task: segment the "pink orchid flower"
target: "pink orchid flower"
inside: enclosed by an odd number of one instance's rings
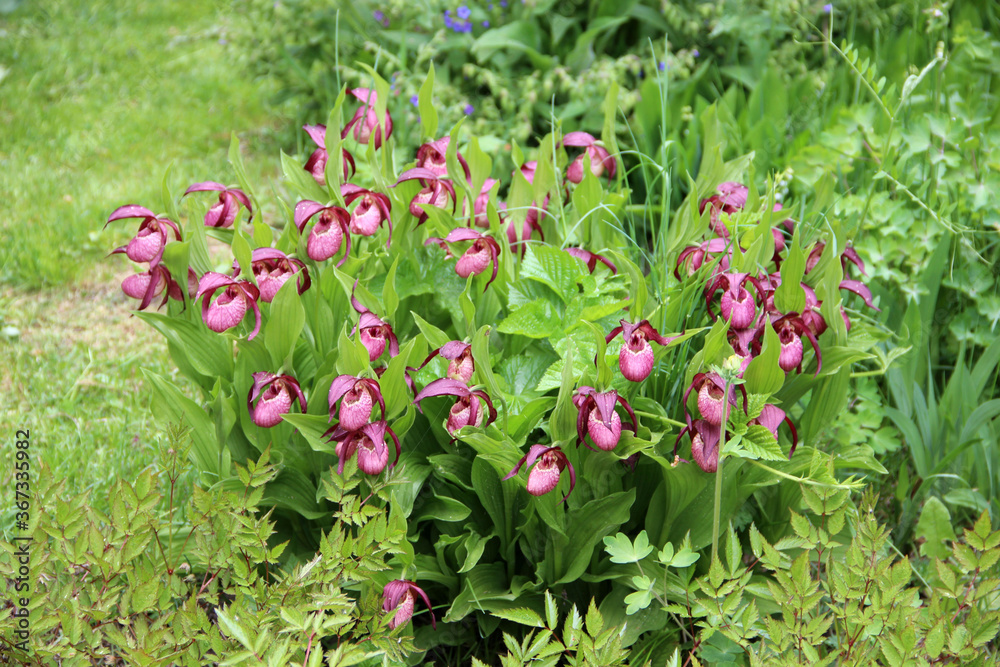
[[[697,398],[697,406],[702,418],[710,425],[719,426],[727,419],[730,413],[729,409],[724,409],[725,382],[721,376],[713,372],[708,373],[697,373],[685,392],[682,400],[686,410],[688,399],[692,391],[696,392]],[[736,396],[737,391],[742,392],[745,412],[748,407],[748,397],[744,386],[740,384],[729,386],[729,405],[735,408],[738,404]]]
[[[381,147],[383,140],[383,127],[385,132],[385,140],[391,136],[393,127],[392,121],[388,110],[385,111],[383,121],[380,125],[376,110],[377,98],[376,91],[365,88],[356,88],[349,91],[351,95],[365,104],[357,109],[353,117],[346,125],[342,131],[341,138],[346,138],[353,128],[353,136],[358,143],[365,145],[369,144],[369,140],[374,133],[374,147],[377,149]]]
[[[597,144],[597,139],[586,132],[570,132],[563,139],[563,146],[581,147],[585,148],[585,152],[576,157],[566,168],[566,176],[569,181],[577,185],[584,179],[584,155],[589,155],[591,164],[591,171],[596,178],[606,174],[609,180],[613,178],[616,172],[616,161],[605,148]]]
[[[388,467],[393,468],[398,462],[401,451],[399,440],[385,420],[363,424],[359,430],[351,431],[338,424],[327,431],[324,436],[337,443],[335,450],[338,456],[338,474],[342,475],[346,461],[356,454],[359,469],[367,475],[378,475],[384,470],[388,462],[389,451],[385,439],[386,432],[393,439],[396,452],[396,460]]]
[[[471,351],[471,344],[459,341],[451,341],[431,352],[418,368],[412,370],[416,372],[424,368],[434,357],[439,355],[449,361],[446,377],[463,383],[467,385],[471,379],[475,369],[474,362]]]
[[[462,254],[455,266],[456,273],[463,278],[482,273],[492,263],[492,274],[483,291],[495,280],[498,270],[498,258],[501,250],[499,244],[493,239],[469,228],[455,228],[443,239],[432,237],[425,241],[425,245],[436,244],[447,249],[447,244],[473,240],[472,245]]]
[[[649,341],[651,340],[662,346],[666,346],[678,336],[667,338],[661,335],[645,319],[634,325],[623,319],[620,326],[614,328],[605,338],[608,343],[619,334],[623,335],[623,343],[619,356],[619,367],[624,377],[632,382],[640,382],[647,378],[652,370],[654,362],[654,354]]]
[[[541,496],[556,488],[563,470],[568,468],[570,479],[570,488],[559,503],[565,502],[575,485],[575,470],[559,446],[549,446],[537,444],[530,448],[528,454],[521,458],[517,466],[502,480],[507,480],[517,475],[522,466],[527,465],[530,470],[528,476],[527,491],[534,496]]]
[[[325,144],[326,125],[318,125],[306,125],[302,127],[317,146],[306,162],[303,168],[310,173],[319,186],[326,186],[325,169],[328,158],[328,154]],[[356,165],[353,157],[346,149],[342,148],[342,173],[345,180],[350,179],[356,172]]]
[[[250,200],[244,192],[237,188],[228,188],[220,183],[209,181],[192,184],[184,193],[182,197],[195,192],[212,191],[219,191],[218,202],[207,210],[204,219],[205,227],[228,228],[232,226],[235,220],[238,210],[241,205],[247,209],[249,217],[248,222],[253,220],[253,212]]]
[[[172,277],[168,269],[161,264],[155,264],[145,272],[131,275],[125,278],[121,284],[122,290],[125,295],[131,298],[140,300],[140,304],[137,310],[145,310],[159,294],[163,294],[163,299],[158,307],[162,307],[171,298],[183,302],[184,297],[180,287]],[[193,271],[189,270],[189,286]]]
[[[347,241],[343,257],[336,263],[339,268],[349,256],[351,243],[349,231],[350,213],[344,208],[337,206],[324,206],[312,200],[302,200],[295,206],[294,222],[301,235],[308,221],[318,214],[319,218],[311,230],[307,239],[307,256],[314,261],[324,261],[331,258],[339,252],[342,245]]]
[[[299,274],[297,291],[301,294],[312,284],[307,269],[301,260],[287,257],[283,252],[275,248],[258,248],[253,250],[251,266],[260,294],[260,300],[270,304],[280,289],[291,276]],[[241,270],[239,264],[234,260],[234,278],[239,276]]]
[[[431,171],[438,178],[444,179],[449,177],[446,157],[451,138],[446,136],[437,140],[421,145],[418,150],[416,167]],[[470,170],[466,161],[460,153],[456,153],[457,159],[465,174],[466,179],[470,178]]]
[[[278,375],[268,372],[257,372],[252,375],[254,381],[247,398],[247,407],[253,423],[260,427],[267,428],[274,427],[282,421],[282,415],[290,412],[292,401],[298,401],[301,410],[304,414],[307,409],[306,400],[297,380],[293,377],[288,375]]]
[[[450,411],[445,427],[452,436],[461,428],[466,426],[485,427],[496,420],[497,413],[488,394],[482,390],[471,390],[463,382],[449,378],[441,378],[430,383],[414,397],[414,403],[422,413],[420,402],[426,398],[447,395],[458,397]],[[482,402],[486,404],[488,412],[488,416],[483,424],[484,419]]]
[[[615,403],[620,403],[630,416],[632,423],[629,427],[633,432],[637,433],[637,421],[632,408],[627,401],[614,390],[599,392],[590,386],[580,386],[572,400],[578,411],[577,427],[578,435],[577,445],[584,443],[585,435],[589,435],[598,448],[605,451],[613,450],[619,442],[622,429],[622,420],[615,410]]]
[[[259,332],[261,324],[261,315],[258,303],[259,289],[248,281],[237,281],[230,277],[214,272],[208,272],[201,279],[195,300],[202,298],[202,317],[208,328],[215,332],[220,333],[237,326],[243,319],[248,309],[252,309],[255,317],[255,325],[248,338],[251,341]],[[221,287],[224,291],[215,301],[211,302],[213,296]]]
[[[169,219],[158,217],[148,209],[137,205],[126,205],[118,208],[111,213],[105,226],[116,220],[140,218],[142,221],[135,236],[126,245],[115,249],[110,254],[124,253],[131,260],[137,262],[148,262],[154,265],[160,261],[165,246],[168,242],[168,229],[172,230],[177,241],[182,241],[181,233],[177,225]]]
[[[383,418],[385,414],[385,404],[379,382],[373,379],[346,375],[340,375],[332,381],[328,396],[329,414],[331,421],[334,417],[334,406],[340,401],[338,416],[339,426],[348,431],[357,431],[370,421],[375,403],[379,405]]]
[[[613,274],[617,275],[617,268],[611,261],[600,255],[587,250],[583,248],[572,247],[564,249],[567,253],[585,263],[590,273],[594,272],[598,262],[604,264]]]
[[[383,611],[387,613],[393,613],[393,617],[389,623],[390,629],[394,629],[409,622],[414,612],[415,596],[419,596],[430,611],[432,627],[436,629],[436,622],[429,599],[425,592],[413,582],[406,580],[393,580],[386,584],[383,590]]]
[[[450,200],[452,213],[454,214],[456,205],[456,196],[453,184],[448,180],[425,168],[415,167],[401,174],[393,188],[404,182],[412,180],[419,180],[423,188],[412,198],[409,208],[410,213],[418,219],[418,225],[426,221],[427,213],[421,208],[420,204],[428,204],[437,208],[446,209]]]
[[[364,236],[373,236],[383,222],[387,222],[389,231],[389,238],[386,244],[387,249],[391,241],[392,230],[391,209],[391,202],[386,195],[368,190],[352,184],[345,184],[340,188],[347,207],[359,200],[350,216],[350,232]]]

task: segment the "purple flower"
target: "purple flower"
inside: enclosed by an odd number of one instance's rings
[[[606,337],[606,342],[609,342],[618,335],[622,333],[624,339],[619,356],[619,367],[624,377],[633,382],[640,382],[647,378],[652,370],[654,362],[654,354],[649,341],[651,340],[662,346],[666,346],[677,337],[668,338],[664,337],[657,332],[647,320],[643,320],[635,325],[625,320],[620,320],[620,326],[614,328]]]
[[[632,424],[628,427],[635,433],[637,429],[637,422],[633,411],[628,402],[613,389],[606,392],[599,392],[590,386],[581,386],[572,400],[578,411],[577,427],[578,435],[578,445],[584,442],[585,435],[589,434],[593,442],[602,450],[609,451],[616,447],[620,438],[622,427],[622,420],[615,410],[616,401],[622,405],[632,419]]]
[[[401,451],[398,438],[384,419],[373,423],[366,423],[358,431],[348,431],[338,424],[323,435],[333,442],[338,443],[335,449],[339,460],[338,473],[342,475],[345,463],[351,457],[357,454],[358,468],[367,475],[378,475],[384,470],[388,462],[388,448],[385,438],[386,432],[390,435],[394,443],[396,451],[396,460],[388,467],[393,468],[398,461]]]
[[[700,53],[698,49],[694,49],[692,52],[692,56],[697,59],[700,55]]]
[[[193,192],[210,191],[219,191],[218,202],[207,211],[204,218],[205,226],[227,228],[233,226],[240,204],[247,209],[249,215],[248,222],[253,219],[253,211],[249,198],[242,190],[235,188],[231,189],[217,182],[208,181],[193,184],[184,192],[184,196]]]
[[[347,258],[350,251],[350,242],[349,225],[351,221],[351,215],[346,209],[336,206],[324,206],[315,201],[303,200],[296,205],[294,215],[294,223],[302,235],[308,221],[318,214],[319,216],[307,239],[307,256],[314,261],[324,261],[331,258],[340,251],[341,246],[346,238],[346,249],[338,265],[342,265]]]
[[[585,132],[571,132],[564,137],[563,144],[567,146],[586,148],[585,154],[589,154],[591,165],[591,171],[596,178],[606,173],[609,180],[614,177],[616,170],[616,162],[604,147],[597,145],[596,138]],[[577,185],[583,180],[583,168],[584,154],[580,154],[566,167],[566,178]]]
[[[311,282],[307,269],[301,260],[287,257],[282,251],[274,248],[256,248],[252,254],[251,267],[258,287],[260,291],[260,300],[270,303],[287,280],[295,273],[300,273],[298,281],[298,290],[300,295],[310,286]],[[238,263],[234,260],[234,278],[238,276],[241,268]]]
[[[531,495],[540,496],[545,494],[556,488],[563,470],[568,468],[570,477],[570,489],[560,502],[564,502],[575,486],[575,470],[559,446],[549,446],[537,444],[530,448],[528,454],[521,458],[516,467],[503,479],[506,480],[514,477],[525,464],[531,469],[528,475],[527,490]]]
[[[309,172],[320,186],[325,186],[325,168],[328,158],[328,154],[325,147],[325,141],[326,125],[304,125],[303,128],[318,147],[310,156],[304,166],[305,170]],[[356,170],[354,158],[347,150],[342,148],[342,172],[345,179],[351,178]]]
[[[469,18],[471,13],[468,7],[463,5],[458,8],[457,13],[458,17],[464,20]]]
[[[657,66],[659,71],[661,71],[661,72],[666,70],[666,62],[662,61],[659,61]]]
[[[258,303],[260,293],[257,287],[247,281],[237,281],[227,276],[213,272],[208,272],[201,279],[195,300],[204,297],[202,304],[202,317],[208,328],[215,332],[220,333],[237,326],[243,319],[249,307],[253,310],[255,317],[255,325],[248,338],[251,341],[259,332],[261,325],[261,315]],[[214,302],[210,303],[215,292],[222,287],[223,293]]]
[[[832,13],[833,6],[832,3],[829,3],[824,5],[822,9],[824,13],[828,14]]]
[[[303,414],[307,409],[306,400],[297,380],[293,376],[283,375],[278,375],[268,372],[258,372],[252,374],[254,381],[247,398],[247,407],[253,422],[258,426],[265,428],[274,427],[282,421],[282,415],[289,412],[293,401],[298,401]],[[253,401],[260,399],[255,406]]]
[[[470,115],[474,112],[474,108],[471,104],[467,104],[463,107],[463,111],[465,115]]]
[[[167,218],[158,218],[149,209],[136,205],[126,205],[118,208],[110,215],[105,227],[113,221],[123,219],[142,218],[136,237],[132,238],[126,246],[122,246],[113,250],[111,254],[124,253],[132,260],[136,262],[149,262],[153,265],[157,264],[162,256],[163,249],[168,241],[168,229],[172,230],[177,241],[181,241],[181,234],[176,224]]]
[[[358,431],[371,420],[373,407],[377,402],[384,416],[385,405],[379,382],[373,379],[346,375],[341,375],[333,380],[328,394],[329,416],[331,421],[334,417],[334,407],[337,401],[341,401],[337,415],[339,426],[346,431]]]
[[[488,20],[484,20],[481,25],[485,28],[489,28],[490,27],[490,23]]]
[[[412,95],[410,99],[411,104],[415,107],[417,107],[419,103],[419,100],[418,95]]]
[[[376,149],[380,148],[383,140],[383,127],[385,132],[384,138],[388,139],[392,134],[393,124],[388,110],[385,111],[383,118],[380,123],[375,107],[377,103],[377,95],[374,91],[364,88],[358,88],[348,91],[352,95],[365,104],[357,110],[354,115],[341,132],[341,138],[346,138],[353,128],[353,135],[356,141],[366,145],[374,132],[374,145]]]
[[[471,390],[463,382],[449,378],[440,378],[430,383],[414,397],[414,403],[418,410],[422,413],[420,402],[429,397],[448,395],[457,397],[456,401],[450,410],[446,424],[446,428],[450,435],[454,436],[455,432],[466,426],[485,427],[496,420],[497,413],[488,394],[481,389]],[[484,411],[483,402],[488,412],[484,425]]]
[[[498,268],[498,260],[501,250],[499,244],[493,239],[468,228],[458,228],[453,230],[443,239],[431,236],[424,244],[437,244],[448,250],[447,244],[465,241],[473,241],[473,243],[458,260],[455,268],[456,272],[460,277],[464,278],[481,273],[492,264],[492,275],[486,285],[486,289],[496,279]]]
[[[436,628],[436,623],[429,599],[424,591],[412,582],[405,580],[394,580],[385,585],[383,592],[383,612],[395,612],[388,626],[393,629],[408,622],[413,614],[415,602],[415,595],[419,595],[426,605],[431,614],[432,627]]]

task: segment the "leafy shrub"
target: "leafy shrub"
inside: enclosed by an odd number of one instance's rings
[[[605,96],[602,142],[582,132],[545,135],[532,162],[517,148],[516,169],[501,204],[490,158],[473,136],[460,146],[460,128],[418,149],[416,166],[398,172],[390,84],[371,72],[373,88],[350,91],[359,102],[348,124],[342,120],[346,91],[338,97],[326,128],[307,127],[317,147],[305,163],[281,156],[289,196],[277,230],[263,223],[234,138],[230,154],[239,187],[208,181],[187,188],[188,201],[207,197],[211,206],[187,217],[179,241],[164,217],[135,204],[118,208],[110,219],[141,218],[139,233],[118,251],[149,266],[122,284],[143,310],[157,298],[168,304],[167,314],[138,313],[164,335],[177,366],[202,392],[197,402],[159,375],[147,374],[162,413],[191,427],[193,459],[206,485],[237,485],[232,465],[272,451],[278,473],[260,488],[279,540],[288,540],[284,568],[308,561],[347,512],[406,520],[408,539],[388,562],[400,580],[417,582],[435,606],[446,606],[436,630],[418,622],[415,646],[453,663],[457,648],[479,641],[478,656],[497,654],[506,610],[525,607],[545,614],[547,589],[583,609],[594,599],[607,627],[623,625],[628,584],[602,579],[591,563],[604,536],[645,530],[656,544],[685,544],[688,552],[718,547],[720,526],[766,516],[775,532],[788,523],[787,499],[804,479],[838,488],[859,488],[857,480],[814,479],[828,459],[841,468],[882,470],[864,445],[823,453],[813,445],[846,400],[850,363],[888,335],[855,310],[843,310],[842,287],[874,306],[865,286],[844,273],[856,258],[838,226],[814,227],[807,209],[798,223],[784,217],[773,195],[736,184],[751,159],[706,158],[690,196],[671,223],[656,229],[651,256],[621,230],[628,201],[614,133],[615,87]],[[421,132],[427,139],[438,136],[432,72],[420,90]],[[621,647],[666,620],[656,614],[624,631]],[[170,220],[183,220],[166,185],[163,204]],[[694,464],[681,462],[676,449],[687,434],[691,453]],[[230,251],[211,260],[208,235]],[[711,108],[702,122],[719,136]],[[651,265],[648,279],[635,260]]]

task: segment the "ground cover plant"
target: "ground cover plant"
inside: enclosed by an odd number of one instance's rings
[[[33,565],[35,657],[86,664],[105,655],[141,664],[240,662],[279,664],[786,664],[858,662],[990,664],[997,630],[995,511],[998,354],[989,334],[996,291],[992,98],[996,17],[989,8],[886,3],[855,14],[840,6],[675,5],[661,17],[675,29],[672,41],[633,40],[642,3],[617,22],[599,4],[505,7],[458,6],[404,21],[414,7],[355,8],[338,16],[300,3],[246,4],[290,29],[258,33],[286,64],[312,57],[304,131],[276,128],[290,152],[272,167],[233,136],[225,168],[147,169],[138,187],[108,201],[89,239],[117,256],[102,266],[131,267],[113,280],[138,313],[127,329],[145,351],[113,374],[78,350],[60,361],[66,395],[35,400],[55,362],[37,359],[5,328],[20,404],[40,404],[84,441],[97,433],[78,415],[84,404],[103,411],[96,386],[147,386],[119,403],[124,419],[98,420],[117,442],[146,431],[140,457],[121,456],[126,483],[95,482],[89,496],[76,497],[101,460],[74,476],[72,451],[44,455],[70,483],[43,488],[32,530],[48,557]],[[53,341],[66,326],[52,319],[47,295],[24,317],[26,293],[5,302],[8,322],[53,322]],[[161,361],[139,322],[162,334],[170,359]],[[336,65],[286,45],[307,38]],[[6,577],[15,580],[16,550],[0,556]],[[162,446],[151,473],[134,473]],[[68,275],[41,267],[48,282]],[[865,481],[882,491],[858,496]]]

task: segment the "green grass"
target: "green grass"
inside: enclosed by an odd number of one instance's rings
[[[128,313],[136,304],[120,293],[119,282],[134,270],[122,256],[104,257],[135,232],[134,220],[101,230],[109,213],[121,204],[135,203],[162,211],[161,182],[167,166],[173,162],[171,186],[176,196],[191,182],[204,180],[235,181],[226,159],[231,130],[240,133],[252,184],[274,175],[276,149],[270,139],[278,122],[264,107],[265,90],[234,67],[224,44],[228,18],[221,3],[148,1],[124,3],[58,0],[45,3],[23,3],[17,11],[0,17],[0,233],[0,439],[12,445],[16,429],[30,428],[32,449],[50,469],[45,473],[67,479],[69,494],[91,489],[94,504],[105,507],[108,487],[119,476],[129,479],[156,459],[164,426],[153,421],[141,367],[170,376],[173,372],[162,338]],[[13,446],[0,447],[0,483],[13,490]]]
[[[238,131],[252,152],[266,142],[272,120],[264,109],[265,92],[233,66],[224,44],[228,19],[221,6],[207,2],[90,2],[60,0],[44,3],[26,3],[0,21],[5,36],[0,42],[0,125],[0,171],[3,175],[0,200],[0,282],[30,287],[66,284],[91,271],[94,263],[127,236],[125,222],[114,235],[99,233],[110,211],[123,203],[137,203],[161,210],[160,183],[167,165],[175,162],[171,183],[175,191],[201,180],[234,181],[225,159],[231,130]],[[261,164],[274,165],[274,160],[248,162],[252,182],[260,182]]]

